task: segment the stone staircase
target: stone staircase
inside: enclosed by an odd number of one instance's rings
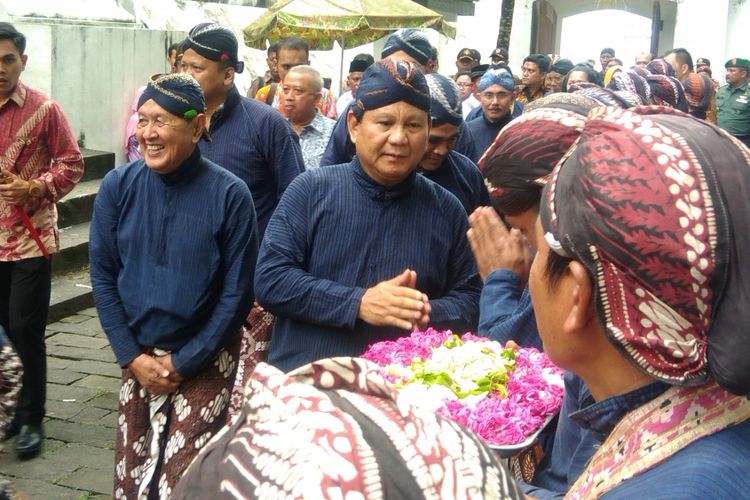
[[[101,181],[105,174],[114,167],[115,159],[114,153],[86,149],[82,149],[85,165],[85,173],[78,186],[57,204],[59,216],[58,225],[60,229],[61,252],[54,257],[52,263],[52,291],[48,322],[52,323],[83,309],[93,306],[93,296],[89,277],[88,256],[88,244],[89,230],[95,198]]]

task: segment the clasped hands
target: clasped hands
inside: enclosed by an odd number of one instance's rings
[[[172,364],[171,353],[163,356],[154,356],[144,353],[130,361],[129,367],[140,383],[149,393],[158,395],[171,393],[176,391],[183,379],[176,370]]]
[[[409,330],[417,327],[422,328],[427,326],[431,309],[427,295],[416,289],[416,282],[417,276],[415,271],[407,269],[392,279],[380,282],[365,291],[361,301],[358,313],[358,318],[370,324],[378,326],[392,326]]]

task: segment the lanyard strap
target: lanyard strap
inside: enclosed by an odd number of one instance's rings
[[[42,241],[39,233],[33,225],[30,219],[24,210],[16,205],[11,205],[15,212],[17,216],[21,219],[23,224],[30,234],[38,246],[42,253],[45,259],[50,260],[50,256],[46,248],[46,247]]]

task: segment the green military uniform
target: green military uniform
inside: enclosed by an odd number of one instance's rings
[[[750,97],[748,84],[746,83],[734,89],[729,85],[725,85],[718,89],[716,96],[718,115],[718,124],[728,132],[736,136],[741,136],[750,135]]]
[[[750,138],[750,94],[747,81],[734,89],[729,85],[723,86],[716,91],[716,98],[718,125],[731,134],[746,141]],[[739,58],[728,60],[724,67],[735,67],[750,70],[750,61]]]

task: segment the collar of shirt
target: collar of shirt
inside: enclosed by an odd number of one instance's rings
[[[184,161],[173,171],[164,175],[157,174],[162,181],[168,186],[174,186],[187,183],[197,175],[200,169],[201,157],[199,148],[196,146],[190,156]]]
[[[8,100],[3,103],[2,106],[5,106],[8,102],[13,101],[20,109],[24,105],[26,97],[26,86],[19,81],[14,91],[10,96]]]
[[[369,176],[364,170],[356,154],[351,163],[355,179],[359,185],[371,198],[382,201],[399,198],[405,196],[411,192],[417,174],[414,168],[405,180],[395,186],[387,187],[378,183]]]
[[[241,101],[241,96],[236,86],[233,86],[228,93],[223,104],[216,109],[211,119],[211,123],[209,132],[212,132],[216,128],[218,128],[221,124],[232,111]]]
[[[544,91],[543,84],[542,86],[538,88],[535,92],[532,93],[528,86],[524,86],[522,90],[522,92],[529,101],[539,98],[544,96]]]
[[[317,108],[316,108],[314,116],[310,123],[303,127],[302,131],[312,132],[323,133],[323,127],[325,120],[323,116]]]
[[[627,414],[663,393],[670,385],[663,382],[655,382],[629,392],[611,397],[594,403],[576,412],[570,414],[570,418],[574,420],[582,428],[591,430],[602,441],[607,437],[618,422]]]

